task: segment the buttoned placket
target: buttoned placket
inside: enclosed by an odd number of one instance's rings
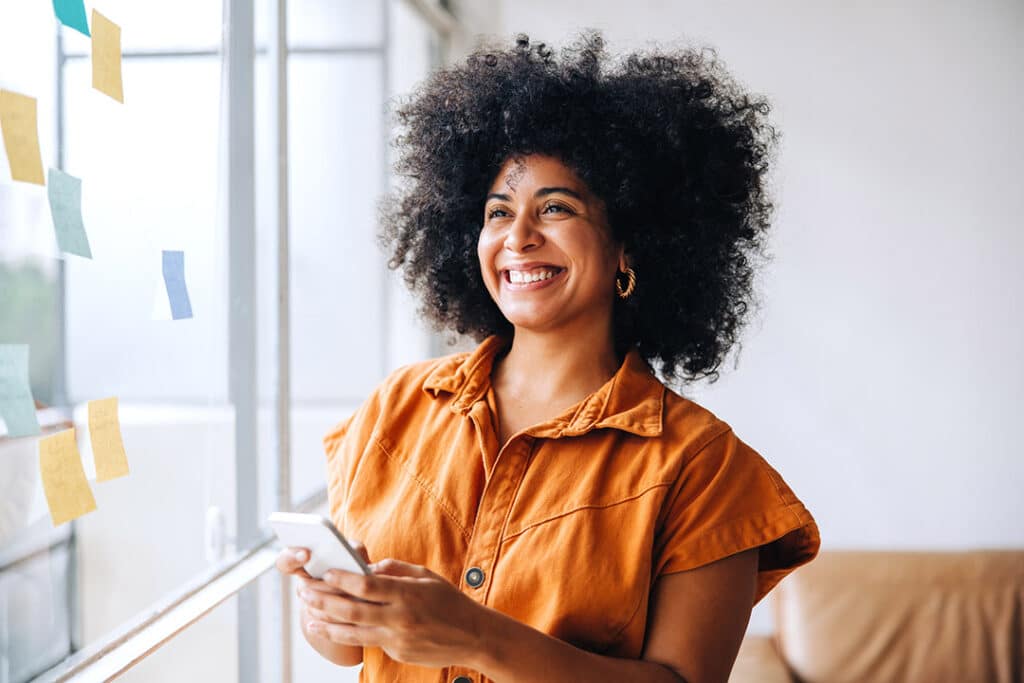
[[[491,462],[491,469],[479,501],[463,568],[460,590],[481,604],[486,604],[501,544],[508,522],[510,513],[527,468],[536,440],[525,432],[519,432],[511,437],[492,460],[485,451],[480,453],[481,463]],[[494,423],[485,399],[481,398],[472,404],[467,414],[477,432],[476,443],[480,449],[496,448],[498,440],[494,430]],[[475,673],[460,667],[448,667],[446,678],[449,682],[460,678],[476,681]]]

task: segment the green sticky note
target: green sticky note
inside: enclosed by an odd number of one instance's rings
[[[32,436],[40,434],[40,428],[37,418],[29,381],[29,346],[24,344],[0,344],[0,415],[6,424],[8,437]]]
[[[90,36],[86,13],[83,0],[53,0],[54,10],[57,18],[62,24],[78,31],[86,36]]]
[[[62,252],[74,254],[92,259],[91,251],[81,213],[81,180],[51,167],[48,171],[48,194],[58,245]]]

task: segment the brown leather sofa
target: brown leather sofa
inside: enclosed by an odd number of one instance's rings
[[[1024,550],[978,550],[957,552],[826,551],[782,581],[771,596],[776,629],[771,636],[749,636],[744,640],[729,683],[1024,683]]]

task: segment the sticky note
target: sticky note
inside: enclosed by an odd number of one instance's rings
[[[86,36],[90,35],[84,4],[82,0],[53,0],[55,14],[58,20],[63,24],[78,31]]]
[[[74,254],[88,258],[92,257],[86,232],[81,213],[81,180],[51,167],[48,171],[47,183],[49,202],[59,248],[63,252]]]
[[[119,422],[117,397],[99,400],[93,400],[88,403],[88,420],[91,444],[96,472],[96,481],[101,482],[128,475],[129,470]]]
[[[29,375],[29,346],[24,344],[0,344],[0,415],[6,424],[8,436],[15,437],[39,435],[40,430],[30,386]]]
[[[121,28],[94,9],[92,13],[92,87],[122,103],[124,102],[122,76]]]
[[[43,185],[44,181],[38,134],[36,99],[9,91],[0,89],[0,126],[13,180]]]
[[[175,320],[193,317],[190,301],[185,281],[184,270],[184,253],[180,251],[171,251],[163,250],[162,255],[163,262],[162,264],[164,280],[171,309],[172,318]]]
[[[39,453],[40,473],[46,499],[54,526],[59,525],[83,515],[96,509],[95,500],[86,478],[75,438],[75,430],[72,428],[39,440]]]

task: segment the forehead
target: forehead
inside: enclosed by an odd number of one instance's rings
[[[588,193],[586,186],[576,173],[557,158],[544,155],[535,154],[525,156],[513,157],[506,160],[492,182],[491,192],[515,192],[521,187],[561,186],[576,190],[582,194]]]

